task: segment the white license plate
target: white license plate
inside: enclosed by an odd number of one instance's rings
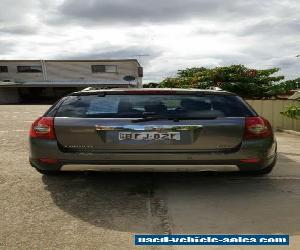
[[[119,140],[173,140],[180,141],[180,132],[167,132],[163,133],[159,132],[119,132]]]

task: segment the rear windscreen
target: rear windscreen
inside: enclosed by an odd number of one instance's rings
[[[205,95],[201,96],[191,95],[107,95],[103,96],[91,95],[85,96],[69,96],[60,106],[56,114],[57,117],[70,117],[105,118],[138,118],[143,117],[146,115],[157,115],[174,117],[174,116],[199,118],[208,117],[239,117],[256,116],[255,112],[239,97],[232,95]]]

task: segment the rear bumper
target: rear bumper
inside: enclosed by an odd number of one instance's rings
[[[104,165],[92,164],[69,164],[63,165],[60,170],[65,171],[106,171],[115,172],[113,171],[122,172],[126,171],[145,172],[174,172],[197,171],[207,171],[211,170],[218,171],[227,171],[238,170],[238,167],[234,165],[196,165],[186,165],[182,164],[182,165],[177,164],[169,165],[165,164],[161,165],[162,164],[150,165],[149,164],[143,165],[142,164],[136,165],[131,164],[125,165],[126,164],[120,165],[108,165],[102,164]]]
[[[200,152],[171,152],[167,153],[155,152],[131,152],[75,153],[67,153],[60,151],[56,141],[37,139],[30,139],[30,161],[31,165],[37,168],[45,170],[97,170],[101,171],[126,170],[140,170],[145,171],[149,170],[160,171],[177,171],[181,169],[192,170],[212,169],[202,165],[227,165],[238,166],[243,169],[248,168],[252,170],[261,169],[265,168],[273,162],[276,156],[276,142],[274,138],[267,138],[260,140],[254,140],[243,142],[238,151],[230,153],[222,153],[218,152],[214,153]],[[59,163],[53,164],[46,164],[39,161],[40,158],[57,159]],[[242,163],[240,159],[255,159],[260,160],[255,163]],[[217,170],[220,168],[216,166]]]

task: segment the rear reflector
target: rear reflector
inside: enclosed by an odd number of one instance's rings
[[[54,118],[52,117],[40,117],[34,122],[33,123],[30,130],[30,137],[34,138],[47,139],[56,139],[56,137],[54,129]]]
[[[52,164],[57,164],[59,161],[60,160],[48,158],[40,158],[38,159],[41,163]]]
[[[269,121],[262,117],[246,117],[245,120],[245,126],[244,139],[248,140],[251,139],[256,139],[270,137],[274,134],[273,133],[272,128],[269,122]]]
[[[259,162],[259,159],[255,158],[251,158],[247,159],[241,159],[240,162],[245,163],[255,163]]]

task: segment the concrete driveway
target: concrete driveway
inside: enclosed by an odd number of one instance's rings
[[[137,233],[157,233],[242,234],[261,233],[288,234],[292,236],[290,247],[260,247],[256,249],[300,249],[300,137],[283,133],[277,133],[279,147],[279,158],[277,166],[273,173],[265,177],[248,177],[235,173],[88,173],[63,174],[53,177],[45,177],[36,172],[28,163],[28,146],[27,139],[30,122],[46,110],[47,106],[39,105],[11,106],[0,106],[0,249],[134,249],[133,235]],[[249,249],[249,247],[188,247],[186,249]],[[167,249],[182,249],[182,247],[170,247]]]

